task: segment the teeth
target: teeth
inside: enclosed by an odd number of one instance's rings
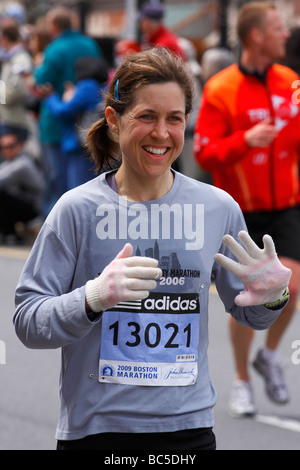
[[[145,150],[150,153],[152,153],[156,155],[162,155],[166,152],[167,148],[159,148],[161,149],[157,148],[149,147],[145,147]]]

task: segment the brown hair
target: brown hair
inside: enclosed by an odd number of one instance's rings
[[[190,112],[192,107],[193,91],[193,82],[189,70],[180,58],[163,48],[153,48],[153,49],[130,55],[126,58],[118,68],[110,84],[105,100],[105,107],[110,106],[121,116],[125,113],[128,107],[132,104],[135,92],[144,86],[161,83],[174,82],[178,84],[184,92],[186,101],[186,107],[185,112],[187,116]],[[118,143],[113,139],[105,118],[102,118],[91,127],[87,135],[86,146],[96,164],[96,170],[98,172],[107,167],[112,167],[112,165],[118,158],[120,154],[120,149]]]
[[[271,2],[260,2],[252,2],[242,7],[239,13],[237,23],[237,33],[240,40],[243,45],[246,43],[250,32],[253,28],[263,29],[267,10],[276,10],[275,5]]]
[[[47,14],[47,20],[54,23],[58,27],[60,31],[65,31],[71,29],[72,29],[72,12],[66,8],[64,7],[54,7],[54,8],[50,10]]]
[[[2,27],[2,35],[6,37],[11,43],[17,43],[21,38],[19,30],[17,23],[13,20],[7,20]]]

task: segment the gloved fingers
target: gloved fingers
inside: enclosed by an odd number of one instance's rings
[[[274,243],[272,237],[269,235],[264,235],[263,240],[264,246],[264,250],[266,254],[268,257],[272,257],[277,256]]]
[[[125,281],[124,288],[125,286],[127,290],[132,291],[148,291],[153,290],[155,289],[157,285],[156,281],[149,279],[138,279],[130,278]]]
[[[146,257],[134,256],[136,257],[131,257],[126,259],[124,262],[127,267],[131,267],[138,266],[143,267],[156,268],[158,265],[158,260],[154,259],[155,258]]]
[[[253,259],[262,259],[263,255],[263,250],[261,250],[246,231],[243,231],[239,232],[238,237],[240,239],[248,253]]]
[[[244,269],[242,265],[220,253],[217,253],[214,258],[217,263],[225,269],[229,271],[239,278],[239,277],[243,276],[244,272]]]
[[[157,280],[161,278],[162,276],[162,272],[160,268],[152,267],[132,266],[134,267],[128,267],[124,268],[124,275],[125,275],[129,278],[150,279]]]
[[[125,294],[121,301],[137,301],[146,299],[149,295],[149,290],[131,290],[126,293]]]
[[[228,234],[223,237],[223,242],[236,257],[242,265],[250,265],[251,263],[251,259],[248,253],[231,235]]]

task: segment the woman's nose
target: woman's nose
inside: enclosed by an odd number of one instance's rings
[[[166,124],[164,120],[161,120],[156,122],[152,131],[153,136],[154,136],[159,139],[164,139],[168,137],[168,130]]]

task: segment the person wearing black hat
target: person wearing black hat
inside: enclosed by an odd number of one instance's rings
[[[143,37],[143,41],[146,43],[147,47],[154,47],[154,46],[167,48],[176,54],[180,56],[185,60],[185,55],[179,44],[177,36],[164,25],[164,7],[159,3],[153,3],[149,2],[144,4],[141,9],[138,17],[140,29]]]

